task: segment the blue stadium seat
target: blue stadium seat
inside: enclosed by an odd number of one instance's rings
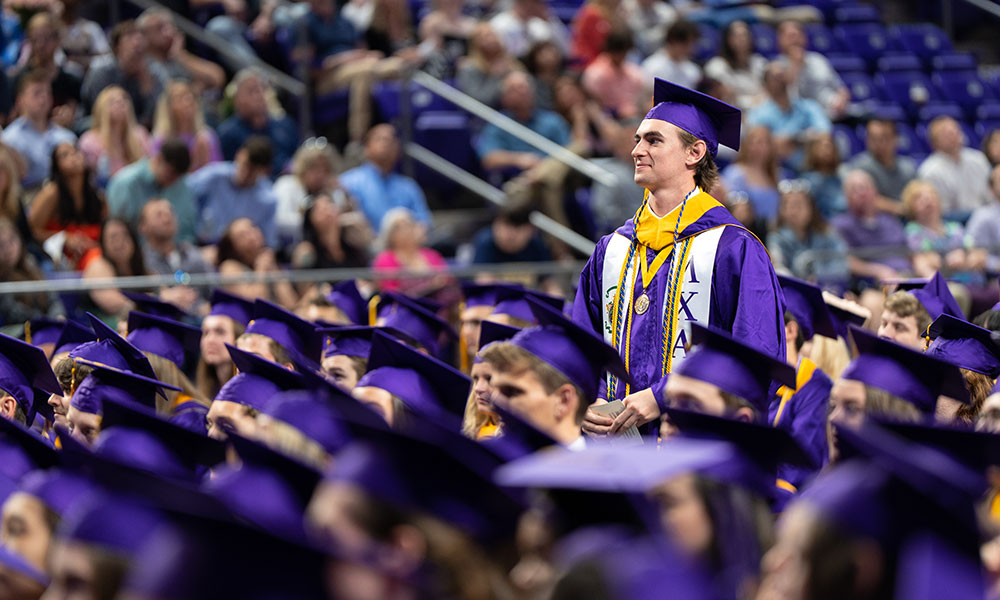
[[[870,109],[869,112],[869,117],[899,122],[907,120],[907,114],[905,109],[898,104],[889,102],[874,102],[869,105]]]
[[[804,26],[804,31],[807,37],[809,49],[827,55],[834,52],[840,52],[844,50],[829,28],[822,24],[818,24],[809,24]]]
[[[979,105],[976,110],[976,121],[983,121],[1000,120],[1000,100],[988,100]]]
[[[877,61],[877,69],[882,72],[891,71],[918,71],[922,69],[923,65],[919,57],[913,54],[902,52],[889,52],[881,56]]]
[[[834,12],[834,21],[838,23],[881,23],[881,14],[878,8],[872,4],[858,3],[853,4],[845,4],[836,8]]]
[[[893,49],[892,45],[885,27],[877,23],[849,23],[836,25],[834,29],[834,33],[843,48],[847,48],[861,57],[867,62],[870,68],[874,69],[877,60],[887,51]]]
[[[700,36],[695,46],[693,60],[702,64],[718,54],[720,43],[721,35],[718,29],[700,22],[698,25]]]
[[[992,120],[981,120],[976,122],[975,131],[981,140],[985,140],[990,133],[995,130],[1000,130],[1000,119],[996,119]]]
[[[918,109],[917,118],[922,122],[928,122],[940,116],[949,116],[960,121],[964,118],[964,112],[961,106],[952,102],[932,102],[923,106]]]
[[[778,55],[779,51],[777,42],[775,29],[770,25],[762,23],[752,23],[750,27],[754,43],[755,50],[764,57],[771,59]]]
[[[915,118],[920,107],[928,102],[938,100],[938,95],[928,76],[921,71],[900,71],[896,72],[877,73],[873,80],[880,91],[882,98],[903,106],[908,112],[911,118]]]
[[[825,56],[835,70],[842,75],[849,73],[866,73],[867,69],[867,63],[860,57],[854,54],[832,53]]]
[[[984,101],[994,99],[994,93],[979,77],[977,71],[943,71],[932,74],[932,80],[942,97],[962,106],[968,116],[973,119],[976,115],[976,109]]]
[[[977,62],[976,58],[972,53],[966,52],[946,52],[932,57],[931,63],[933,71],[958,70],[973,70],[977,69]]]
[[[901,154],[913,157],[922,157],[929,154],[929,148],[922,138],[918,136],[912,127],[905,123],[896,122],[896,125],[899,143],[899,151]]]
[[[875,100],[879,97],[878,91],[870,76],[864,72],[846,72],[841,74],[841,79],[850,92],[852,102],[860,103]]]
[[[942,29],[934,24],[926,23],[910,24],[898,25],[889,29],[889,34],[898,47],[918,55],[926,64],[930,64],[932,58],[937,55],[952,50],[952,45],[950,40]]]
[[[481,170],[479,160],[473,148],[469,116],[461,110],[427,110],[415,115],[413,130],[413,141],[461,168],[476,174]],[[423,186],[442,192],[450,191],[458,187],[456,183],[419,164],[415,173],[416,178]]]
[[[832,134],[842,160],[846,160],[863,151],[864,151],[864,144],[859,137],[855,129],[847,125],[840,124],[836,124],[833,128]]]

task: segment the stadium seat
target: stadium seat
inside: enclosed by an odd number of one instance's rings
[[[849,49],[865,60],[873,70],[877,61],[886,51],[893,49],[886,30],[880,23],[849,23],[836,25],[833,30],[835,35],[842,47]]]
[[[841,124],[836,124],[833,128],[832,134],[842,161],[846,160],[863,151],[864,151],[864,146],[855,129],[850,126]]]
[[[1000,100],[988,100],[979,105],[976,110],[976,121],[989,121],[1000,120]]]
[[[896,122],[896,125],[899,143],[899,153],[913,157],[922,157],[929,154],[929,147],[922,138],[918,136],[912,127],[905,123]]]
[[[700,35],[698,40],[695,46],[693,60],[702,64],[718,54],[721,36],[720,32],[713,27],[699,22],[698,27]]]
[[[918,71],[922,69],[923,65],[919,57],[913,54],[902,52],[889,52],[877,59],[877,70],[881,72],[894,71]]]
[[[442,158],[463,169],[472,173],[478,173],[480,169],[479,160],[473,148],[469,116],[461,110],[442,111],[438,110],[427,110],[416,115],[414,120],[413,141],[438,155]],[[419,164],[414,175],[423,186],[445,193],[458,187],[454,182]]]
[[[874,102],[870,104],[869,117],[899,122],[907,120],[907,114],[903,107],[898,104],[889,102]]]
[[[867,73],[867,63],[860,57],[854,54],[833,53],[825,55],[833,68],[842,75],[848,73]]]
[[[951,102],[932,102],[923,106],[918,109],[917,118],[922,122],[928,122],[940,116],[949,116],[960,121],[964,118],[964,113],[962,107],[955,103]]]
[[[976,58],[972,53],[966,52],[946,52],[932,57],[931,65],[934,71],[957,70],[974,70],[978,67]]]
[[[883,99],[899,104],[906,109],[911,118],[915,118],[920,107],[927,103],[938,99],[937,93],[926,74],[919,71],[902,71],[896,72],[877,73],[873,80]]]
[[[332,124],[348,117],[349,103],[349,89],[342,89],[331,92],[322,96],[318,95],[314,98],[313,120],[316,125],[322,126]]]
[[[775,29],[770,25],[762,23],[753,23],[750,26],[756,52],[769,59],[773,58],[778,55],[779,51],[777,42]]]
[[[989,133],[995,130],[1000,130],[1000,119],[993,120],[981,120],[976,122],[975,131],[981,140],[985,140]]]
[[[951,41],[944,32],[938,26],[928,23],[908,24],[895,26],[889,29],[889,34],[895,44],[900,48],[915,54],[926,64],[930,64],[933,57],[944,52],[950,52],[952,48]]]
[[[809,24],[804,26],[804,31],[807,37],[809,49],[825,55],[835,52],[840,52],[844,50],[839,43],[829,28],[822,24]]]
[[[858,3],[841,5],[834,10],[834,21],[838,23],[880,23],[882,19],[879,9],[874,4]]]
[[[975,118],[977,107],[986,100],[994,99],[994,93],[979,77],[977,71],[943,71],[932,74],[932,80],[941,96],[941,97],[959,104],[970,118]]]
[[[879,97],[878,91],[871,78],[866,72],[846,72],[841,74],[841,79],[850,92],[852,102],[860,103],[878,99]]]

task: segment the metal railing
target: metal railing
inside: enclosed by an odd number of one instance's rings
[[[945,31],[949,38],[954,39],[954,6],[955,0],[943,0],[942,5],[942,29]],[[1000,18],[1000,6],[995,1],[985,0],[963,0],[964,2],[991,14],[995,17]]]

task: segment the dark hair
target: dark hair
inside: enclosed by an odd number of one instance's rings
[[[719,179],[718,168],[713,158],[707,148],[706,143],[706,152],[696,165],[694,177],[695,184],[703,190],[707,192],[713,188]],[[699,138],[688,132],[680,129],[678,133],[682,142],[686,148],[694,144]]]
[[[250,162],[252,166],[271,168],[273,159],[273,150],[271,142],[267,137],[256,135],[248,138],[244,143],[240,149],[246,151]]]
[[[143,256],[142,247],[135,229],[130,223],[123,219],[118,217],[110,217],[104,221],[101,228],[99,241],[102,253],[107,257],[107,252],[104,246],[105,237],[105,233],[108,226],[113,223],[119,223],[125,228],[133,244],[133,251],[132,255],[129,259],[129,265],[130,273],[122,273],[118,272],[118,267],[112,261],[108,261],[114,269],[116,276],[140,276],[148,274],[144,263]]]
[[[798,326],[795,344],[796,351],[800,351],[806,341],[804,335],[802,325],[797,320],[791,311],[786,309],[784,313],[784,322],[786,325],[791,322],[795,322]]]
[[[604,51],[608,53],[628,53],[633,47],[633,37],[631,32],[628,28],[622,27],[616,27],[610,31],[605,40],[604,47]]]
[[[566,61],[565,56],[562,55],[562,51],[554,42],[545,40],[534,44],[529,50],[523,61],[524,66],[528,73],[534,75],[538,75],[538,57],[544,50],[551,47],[556,49],[560,52],[561,60],[561,64],[558,69],[558,73],[565,71]]]
[[[43,84],[51,89],[51,84],[48,75],[39,70],[34,68],[30,68],[21,75],[17,82],[16,93],[16,97],[20,97],[21,95],[28,86],[32,84]]]
[[[866,128],[872,124],[878,124],[883,125],[889,127],[894,135],[898,134],[897,126],[894,120],[879,117],[875,117],[868,120],[866,124]]]
[[[535,208],[535,203],[529,199],[515,202],[510,201],[500,208],[496,216],[496,220],[505,222],[513,226],[524,226],[530,224],[530,216]]]
[[[1000,134],[1000,128],[992,128],[983,138],[981,147],[983,152],[995,167],[995,163],[992,163],[993,159],[989,156],[988,148],[993,138],[999,134]]]
[[[675,43],[682,43],[697,40],[700,36],[700,31],[695,23],[690,21],[681,19],[670,26],[666,33],[665,40],[666,44]]]
[[[0,229],[8,229],[11,235],[17,236],[21,247],[20,252],[14,265],[0,275],[4,281],[41,281],[46,278],[31,254],[27,250],[27,245],[24,237],[19,231],[13,221],[4,216],[0,216]],[[20,293],[14,295],[14,299],[25,307],[41,313],[48,313],[53,297],[50,293],[40,292],[38,293]]]
[[[732,68],[746,67],[746,64],[737,64],[737,59],[728,39],[732,31],[735,27],[741,25],[750,29],[745,21],[737,20],[729,23],[723,30],[720,43],[719,54]],[[752,34],[750,36],[750,53],[751,55],[756,51]]]
[[[139,31],[137,26],[134,20],[126,20],[119,23],[113,27],[110,33],[110,39],[112,50],[117,52],[118,45],[122,38],[132,33]]]
[[[779,226],[783,224],[780,214],[780,208],[787,198],[796,194],[803,194],[806,198],[810,205],[811,214],[807,229],[810,233],[824,232],[828,230],[828,225],[821,212],[818,208],[815,199],[809,190],[805,189],[797,189],[783,192],[779,200]]]
[[[165,140],[159,150],[159,154],[167,165],[168,165],[179,175],[183,175],[187,173],[191,164],[191,157],[186,143],[179,138],[172,137]]]
[[[989,330],[996,332],[1000,332],[1000,310],[992,310],[992,309],[984,312],[975,317],[973,321],[974,324]]]
[[[866,594],[856,589],[858,572],[854,554],[858,541],[844,529],[820,517],[815,517],[813,521],[813,527],[808,546],[804,552],[806,560],[809,565],[809,578],[806,584],[807,597],[819,600],[837,600],[848,597],[863,600],[892,597],[894,588],[896,558],[892,552],[892,544],[880,544],[881,551],[889,553],[882,562],[882,575],[875,589]]]
[[[232,225],[241,219],[234,219],[224,230],[217,244],[217,264],[220,265],[227,260],[234,260],[252,269],[253,265],[245,262],[236,250],[232,238]]]
[[[100,223],[104,215],[104,201],[97,189],[93,184],[91,171],[88,166],[84,166],[83,207],[78,213],[72,195],[64,174],[60,170],[57,158],[58,149],[64,144],[57,144],[50,154],[50,181],[56,184],[58,192],[58,220],[60,225],[81,224],[95,224]]]

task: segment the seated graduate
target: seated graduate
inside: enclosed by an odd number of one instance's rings
[[[451,364],[450,343],[459,337],[448,322],[438,316],[442,306],[434,300],[413,298],[397,292],[385,292],[381,294],[377,309],[376,326],[389,328],[394,331],[394,336],[416,349]]]
[[[331,378],[339,386],[348,391],[352,390],[360,378],[367,370],[373,332],[378,328],[365,326],[341,326],[328,328],[317,328],[318,332],[324,335],[324,346],[321,366],[322,372]]]
[[[40,408],[51,420],[52,408],[48,403],[49,396],[53,394],[61,394],[61,389],[43,350],[15,338],[0,334],[0,418],[16,422],[29,427],[34,423],[35,416]]]
[[[928,326],[942,314],[948,314],[956,318],[965,319],[964,314],[949,289],[946,281],[938,271],[930,280],[918,279],[899,280],[896,290],[883,301],[881,320],[878,329],[879,336],[918,350],[923,350],[926,346],[924,336]]]
[[[478,350],[473,359],[470,372],[472,386],[463,415],[462,432],[468,438],[479,440],[492,438],[498,435],[501,422],[492,402],[494,393],[492,382],[493,366],[483,358]],[[516,328],[485,320],[478,328],[480,332],[476,345],[480,350],[485,349],[491,343],[508,340],[520,330]]]
[[[312,363],[319,364],[322,358],[322,336],[315,331],[315,325],[274,304],[258,298],[254,303],[253,315],[244,333],[237,338],[236,343],[237,348],[257,355],[269,361],[277,363],[292,369],[295,362],[303,358]]]
[[[924,354],[939,358],[960,367],[969,395],[969,403],[964,404],[945,397],[939,398],[937,413],[938,422],[953,422],[957,425],[970,426],[974,424],[1000,372],[1000,345],[993,332],[948,314],[942,314],[928,328],[928,337],[932,340]]]
[[[462,372],[468,372],[479,349],[480,329],[482,322],[488,318],[499,300],[499,290],[509,287],[513,288],[520,287],[513,284],[479,284],[463,282],[461,286],[462,292],[462,300],[459,311],[460,328],[459,333],[460,346],[462,350],[460,356]]]
[[[218,289],[212,292],[210,300],[211,308],[208,315],[203,318],[201,326],[200,356],[196,372],[196,382],[199,392],[206,398],[210,399],[215,397],[221,387],[235,375],[235,370],[225,344],[235,345],[237,338],[244,333],[246,327],[252,317],[254,303]]]

